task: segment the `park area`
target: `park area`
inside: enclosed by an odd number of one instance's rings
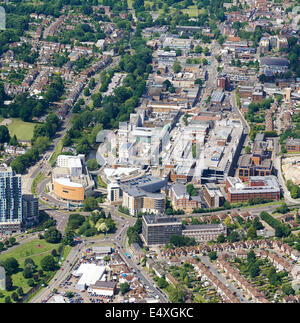
[[[26,122],[25,122],[20,119],[16,118],[17,119],[10,119],[13,121],[8,125],[8,129],[11,137],[13,137],[15,134],[18,140],[19,141],[30,141],[33,136],[33,132],[35,124],[36,123]]]
[[[18,292],[21,287],[24,294],[28,293],[33,288],[38,288],[43,284],[47,283],[55,274],[56,270],[52,270],[46,271],[41,264],[44,257],[54,255],[55,264],[61,258],[65,259],[71,247],[58,244],[52,244],[40,239],[34,239],[21,245],[12,247],[13,248],[0,255],[0,263],[5,263],[6,259],[13,258],[19,263],[17,268],[11,276],[12,286],[9,291],[0,290],[0,303],[4,303],[7,296],[12,298],[12,294]],[[32,264],[32,274],[24,275],[25,265],[25,260],[26,258],[28,263],[28,258],[31,258],[30,264]]]
[[[9,131],[10,135],[10,137],[16,136],[19,142],[20,141],[30,141],[33,136],[33,134],[35,123],[22,121],[21,119],[17,118],[13,118],[5,119],[2,117],[0,117],[0,125],[3,125],[7,127]]]

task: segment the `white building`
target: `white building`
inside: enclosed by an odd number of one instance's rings
[[[59,155],[57,159],[56,163],[58,167],[62,167],[69,168],[70,170],[70,175],[73,176],[78,176],[82,175],[82,165],[84,162],[84,157],[86,156],[79,154],[81,155],[76,156],[64,155]]]
[[[77,270],[72,273],[76,277],[80,277],[80,278],[75,287],[77,290],[84,291],[88,287],[95,284],[96,282],[102,278],[105,272],[105,266],[99,266],[95,264],[84,263],[80,265],[80,266]]]

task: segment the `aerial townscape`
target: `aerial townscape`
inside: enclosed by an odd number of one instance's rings
[[[0,303],[99,303],[109,305],[123,303],[193,304],[200,303],[300,303],[300,0],[5,0],[1,0],[0,8]]]

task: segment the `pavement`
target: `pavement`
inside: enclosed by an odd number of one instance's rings
[[[126,235],[127,229],[135,223],[136,218],[121,217],[120,215],[115,215],[114,208],[110,206],[105,210],[111,213],[112,219],[118,223],[118,227],[115,233],[101,238],[87,238],[83,241],[72,248],[69,254],[56,274],[54,278],[50,281],[49,285],[33,298],[30,302],[35,303],[41,303],[51,292],[54,288],[58,288],[61,283],[65,281],[72,271],[72,265],[76,263],[81,253],[88,245],[95,244],[105,243],[114,245],[118,250],[119,254],[121,255],[128,267],[135,271],[137,276],[144,285],[149,286],[149,289],[159,295],[161,302],[168,302],[163,292],[156,288],[151,278],[147,277],[147,273],[143,272],[141,267],[138,267],[133,259],[129,259],[125,254],[127,251],[125,247],[127,238]],[[58,216],[64,212],[52,211]],[[67,217],[61,222],[66,224]]]
[[[247,300],[244,296],[242,291],[241,290],[236,288],[236,286],[224,277],[215,266],[215,265],[212,261],[211,263],[208,256],[199,256],[199,259],[200,257],[202,263],[206,265],[214,276],[216,276],[218,280],[222,282],[232,293],[233,294],[243,303],[247,302]]]

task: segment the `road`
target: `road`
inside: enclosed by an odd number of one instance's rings
[[[49,158],[53,153],[59,141],[63,138],[66,133],[71,127],[72,124],[69,121],[72,115],[72,111],[69,111],[61,125],[61,131],[57,132],[55,137],[52,143],[44,153],[40,155],[39,161],[34,165],[29,168],[27,174],[22,176],[22,189],[23,193],[31,194],[31,186],[33,181],[41,171],[46,176],[51,170],[51,166],[48,162]]]
[[[51,157],[54,152],[56,147],[61,139],[65,136],[66,132],[71,128],[72,124],[71,119],[72,115],[72,111],[69,111],[62,123],[61,130],[57,132],[55,137],[49,148],[40,156],[40,160],[36,164],[29,168],[27,174],[22,177],[23,181],[22,191],[26,194],[31,194],[31,187],[33,181],[40,172],[47,176],[51,171],[52,167],[48,161]],[[67,203],[63,201],[56,200],[50,195],[45,193],[45,186],[50,179],[45,178],[38,184],[36,189],[37,193],[37,196],[43,196],[48,198],[48,203],[52,206],[57,206],[61,208],[67,208]],[[122,57],[118,56],[113,58],[112,62],[103,69],[102,71],[116,66],[119,62]],[[94,89],[92,93],[100,86],[101,80],[99,80]],[[92,97],[90,96],[87,103],[88,104]],[[82,92],[79,98],[83,96]]]
[[[247,300],[243,295],[243,294],[240,289],[238,289],[229,281],[222,275],[220,273],[216,268],[213,263],[211,263],[208,256],[199,256],[199,259],[200,257],[202,263],[206,265],[214,276],[216,276],[218,280],[224,284],[232,293],[234,296],[235,294],[237,298],[239,298],[242,303],[246,303],[248,301]]]
[[[165,295],[159,290],[155,288],[151,278],[147,277],[145,273],[144,274],[133,260],[134,259],[128,259],[125,254],[125,242],[127,238],[126,234],[128,227],[133,225],[137,219],[130,217],[123,217],[116,215],[114,207],[110,206],[105,210],[111,213],[112,219],[118,223],[118,227],[115,233],[101,238],[91,238],[87,239],[73,247],[61,266],[60,270],[58,270],[54,278],[50,281],[49,285],[33,298],[30,302],[35,303],[41,303],[53,289],[58,287],[61,283],[65,281],[72,271],[72,268],[80,256],[80,254],[88,245],[95,244],[95,245],[105,243],[116,246],[115,248],[120,254],[129,268],[134,270],[141,283],[149,287],[152,292],[159,295],[161,302],[167,302]]]

